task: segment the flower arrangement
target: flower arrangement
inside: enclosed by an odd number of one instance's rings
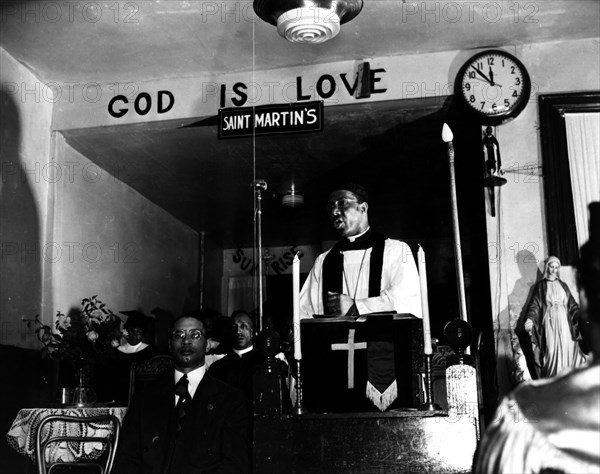
[[[51,327],[42,323],[37,314],[34,320],[26,320],[28,327],[35,325],[35,332],[38,338],[44,345],[41,355],[53,358],[57,358],[79,362],[91,363],[98,360],[109,358],[116,354],[116,349],[120,344],[120,340],[123,335],[121,328],[121,319],[105,307],[107,306],[99,300],[96,295],[82,300],[82,308],[80,312],[75,312],[71,315],[66,315],[60,311],[57,312],[55,327],[56,331],[52,331]]]

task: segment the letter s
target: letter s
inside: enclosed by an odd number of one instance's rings
[[[233,262],[236,263],[240,263],[244,255],[244,253],[242,249],[237,249],[233,256]]]
[[[231,99],[232,103],[236,106],[241,106],[245,104],[247,100],[248,96],[245,90],[247,90],[247,86],[244,83],[238,82],[233,85],[233,91],[239,98],[235,97]]]

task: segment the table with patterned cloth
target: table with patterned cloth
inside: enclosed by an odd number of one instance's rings
[[[72,408],[68,407],[54,408],[42,408],[20,409],[7,434],[8,444],[18,452],[29,457],[35,463],[36,461],[36,431],[42,420],[49,415],[66,415],[80,417],[86,417],[109,414],[115,415],[121,422],[127,411],[127,407],[96,407]],[[58,442],[49,444],[46,453],[46,459],[49,465],[59,461],[72,462],[79,460],[89,460],[98,459],[107,446],[103,443]],[[112,428],[106,423],[79,423],[55,421],[45,425],[41,434],[42,443],[51,436],[98,437],[108,437],[112,432]]]

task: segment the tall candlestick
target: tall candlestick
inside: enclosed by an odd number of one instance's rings
[[[418,253],[418,266],[421,294],[422,316],[424,344],[424,354],[428,355],[432,354],[431,336],[430,325],[428,300],[427,277],[426,273],[425,254],[421,246],[419,244]]]
[[[293,259],[292,267],[293,281],[293,326],[294,348],[294,359],[298,360],[302,360],[301,345],[300,322],[299,304],[300,282],[300,263],[298,253],[296,253]]]
[[[458,215],[457,202],[456,181],[455,177],[454,158],[453,133],[448,125],[444,122],[442,132],[442,140],[447,144],[447,155],[449,163],[452,216],[455,257],[459,302],[459,308],[461,319],[467,322],[466,304],[466,300],[462,262],[462,257],[460,241],[460,231]]]

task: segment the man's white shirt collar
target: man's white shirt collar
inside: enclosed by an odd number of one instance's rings
[[[193,399],[197,388],[199,384],[204,376],[206,372],[206,365],[202,365],[202,366],[191,371],[187,373],[188,383],[188,391]],[[184,374],[176,369],[174,374],[175,385]],[[175,395],[175,402],[177,403],[178,399],[178,395]]]
[[[247,348],[241,350],[233,349],[233,350],[237,355],[241,357],[243,355],[249,352],[253,349],[253,345],[252,345]]]
[[[349,241],[352,242],[366,233],[370,228],[370,226],[368,226],[366,230],[363,232],[359,234],[349,237],[348,238]]]

